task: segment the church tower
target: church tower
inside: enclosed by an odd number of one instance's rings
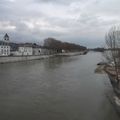
[[[9,42],[9,37],[7,33],[6,33],[4,37],[4,41],[7,42]]]

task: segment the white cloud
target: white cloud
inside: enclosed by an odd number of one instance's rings
[[[16,29],[16,26],[11,24],[10,21],[0,21],[0,30],[6,30],[7,32],[7,30],[11,31],[12,29],[12,31]]]
[[[15,0],[8,0],[11,2],[15,2]]]
[[[120,0],[1,0],[0,3],[0,9],[1,13],[0,20],[0,30],[1,32],[14,31],[13,33],[21,37],[18,39],[22,39],[23,35],[25,40],[33,39],[38,40],[42,38],[51,37],[57,37],[58,39],[62,38],[62,39],[67,41],[71,39],[75,42],[78,42],[78,40],[84,41],[90,43],[90,40],[93,44],[92,39],[96,40],[96,44],[98,39],[102,42],[104,38],[105,33],[108,31],[111,26],[115,24],[119,24],[120,20],[120,14],[118,14],[120,10]],[[25,35],[26,37],[28,39],[25,39]],[[74,39],[74,37],[77,39]]]

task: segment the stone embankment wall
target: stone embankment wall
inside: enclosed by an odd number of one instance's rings
[[[62,53],[56,54],[59,56],[72,56],[77,55],[81,55],[85,54],[85,51],[80,51],[82,52],[74,52]]]
[[[8,56],[0,57],[0,63],[4,63],[15,62],[25,61],[32,60],[42,59],[47,58],[54,56],[55,55],[43,55],[39,56]]]
[[[84,54],[84,50],[83,52],[78,52],[64,53],[50,55],[46,55],[34,56],[0,56],[0,64],[3,63],[16,62],[24,61],[35,60],[43,59],[55,56],[70,56],[79,55],[83,55]]]

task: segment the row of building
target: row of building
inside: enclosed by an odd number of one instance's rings
[[[3,38],[4,39],[0,41],[0,56],[26,56],[37,55],[35,56],[40,55],[55,54],[57,53],[57,50],[44,47],[36,44],[30,43],[19,44],[10,42],[10,40],[8,35],[7,32]]]

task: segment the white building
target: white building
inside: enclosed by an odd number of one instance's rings
[[[10,48],[9,41],[9,37],[6,33],[4,37],[5,38],[1,41],[0,42],[0,56],[9,56],[10,54]]]
[[[29,55],[27,56],[32,55],[33,55],[33,50],[32,46],[27,45],[23,44],[24,45],[19,45],[18,50],[18,55],[26,56]]]
[[[37,45],[34,45],[33,48],[33,55],[45,55],[56,54],[57,52],[57,50],[52,49],[41,46]]]

